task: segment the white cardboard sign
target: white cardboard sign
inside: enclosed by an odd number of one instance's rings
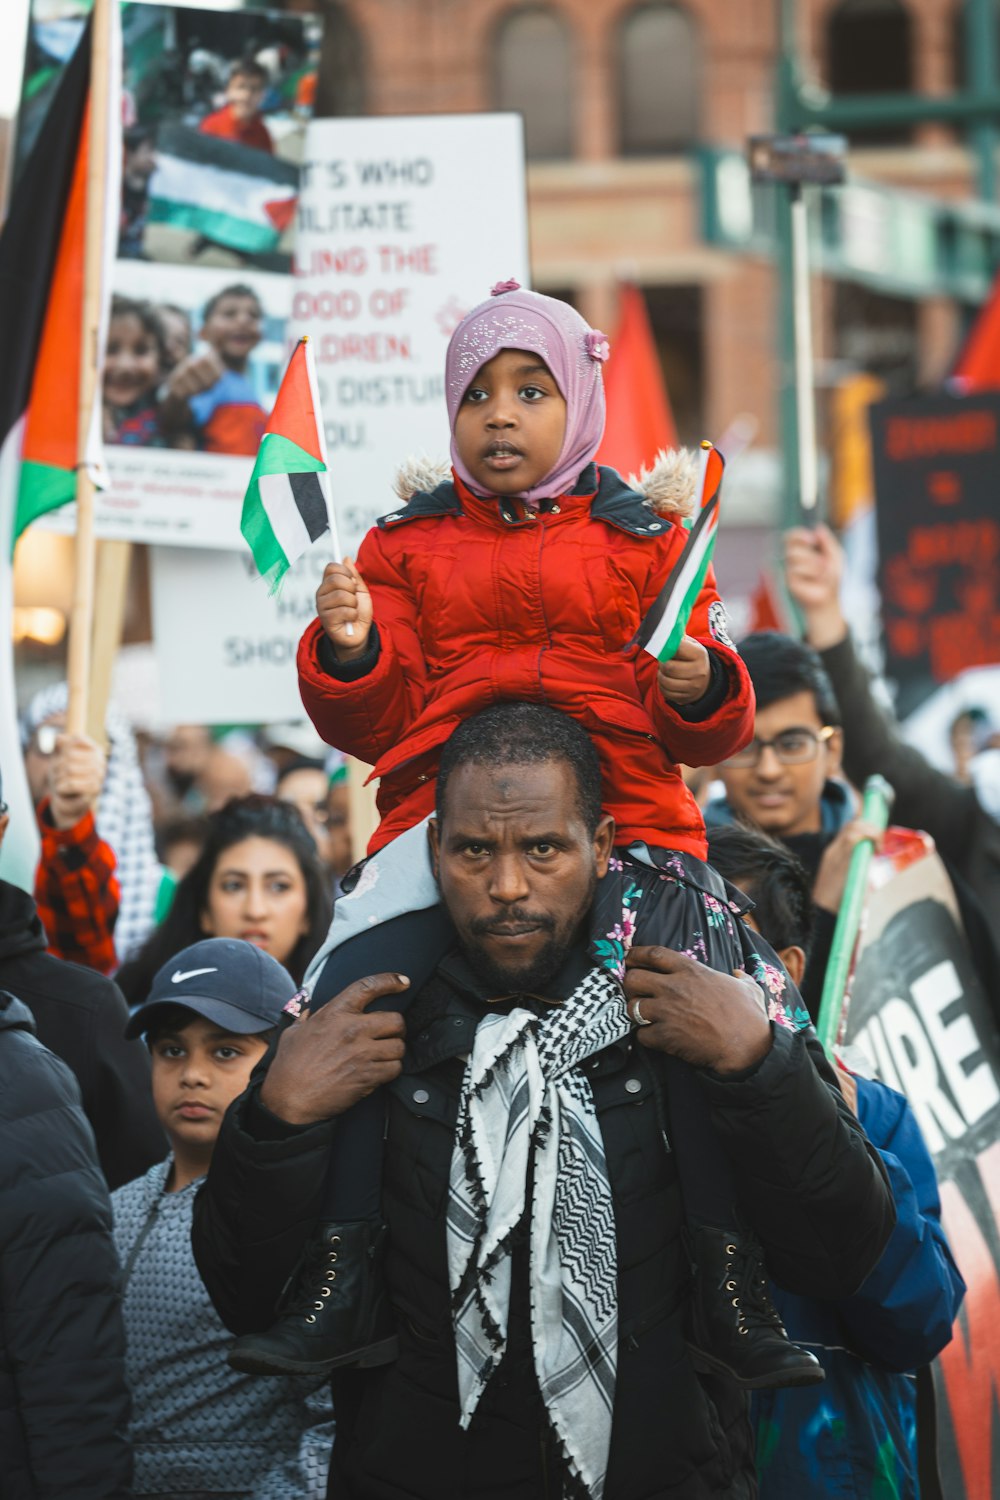
[[[295,660],[299,637],[315,613],[315,593],[331,552],[321,541],[286,574],[279,595],[271,597],[254,570],[250,554],[156,546],[150,552],[154,639],[159,679],[159,709],[165,723],[277,723],[305,718],[297,684]]]
[[[331,483],[343,544],[351,553],[377,517],[393,508],[392,479],[405,458],[421,454],[447,460],[449,435],[444,395],[444,358],[449,337],[460,318],[500,281],[512,277],[528,285],[528,252],[522,119],[513,113],[316,120],[308,127],[297,230],[290,325],[292,337],[308,334],[313,338],[331,469]]]

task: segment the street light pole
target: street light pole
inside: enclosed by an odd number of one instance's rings
[[[996,0],[966,0],[964,49],[966,81],[964,89],[947,95],[921,96],[913,93],[853,95],[835,98],[803,84],[799,64],[796,0],[777,0],[778,53],[775,80],[775,128],[779,134],[792,134],[809,129],[847,133],[873,127],[911,127],[937,120],[965,132],[975,160],[978,197],[992,206],[997,202],[997,152],[1000,141],[1000,71],[998,67],[998,21]],[[779,192],[776,205],[777,299],[777,336],[780,373],[780,425],[782,449],[783,516],[786,527],[802,519],[802,503],[809,491],[803,488],[804,438],[800,420],[801,396],[796,387],[796,280],[792,202],[789,193]]]
[[[997,73],[997,52],[998,38],[995,0],[966,0],[964,44],[966,86],[973,98],[985,101],[996,94],[998,82]],[[976,115],[969,133],[976,157],[979,198],[990,203],[996,202],[996,156],[998,137],[995,114]]]

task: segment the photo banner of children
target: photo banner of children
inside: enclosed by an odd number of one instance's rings
[[[317,120],[308,127],[297,225],[290,332],[313,340],[341,540],[350,553],[378,516],[394,509],[394,477],[405,459],[419,454],[447,464],[450,434],[444,396],[444,356],[449,337],[465,313],[488,296],[492,285],[512,278],[527,287],[529,275],[523,123],[519,114],[481,114]]]
[[[874,1066],[880,1079],[909,1098],[935,1165],[940,1183],[943,1223],[968,1289],[952,1341],[934,1364],[942,1490],[949,1500],[980,1500],[1000,1493],[1000,1063],[1000,1037],[986,996],[972,964],[954,893],[941,860],[926,835],[891,828],[883,852],[873,859],[866,924],[861,937],[846,1024],[846,1062],[854,1067],[857,1049]]]
[[[111,488],[97,498],[96,520],[98,535],[140,541],[171,541],[186,545],[231,549],[239,544],[239,515],[247,482],[285,364],[289,277],[262,272],[170,267],[121,260],[116,267],[104,376],[103,421]],[[72,506],[45,516],[38,524],[67,533],[76,527]]]
[[[254,10],[239,11],[134,3],[122,5],[124,55],[124,178],[119,257],[188,265],[247,266],[278,272],[290,270],[293,226],[305,127],[314,97],[322,24],[316,16]],[[88,7],[77,0],[33,0],[18,142],[18,161],[24,162],[62,71],[81,33]]]
[[[316,16],[128,3],[122,9],[125,49],[123,198],[104,387],[104,429],[111,488],[96,499],[95,524],[99,537],[223,548],[239,546],[239,516],[245,487],[286,360],[292,253],[306,122],[314,92],[322,24]],[[35,0],[22,117],[29,137],[83,26],[82,7],[74,0]],[[62,532],[75,529],[72,506],[41,523]]]

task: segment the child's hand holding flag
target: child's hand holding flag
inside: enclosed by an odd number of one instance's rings
[[[700,700],[709,689],[712,679],[711,667],[707,650],[698,640],[685,634],[682,638],[675,654],[671,659],[660,664],[657,677],[660,690],[666,700],[677,707],[685,707]]]
[[[346,558],[341,562],[334,562],[327,565],[316,596],[317,615],[339,661],[349,661],[363,654],[367,647],[373,616],[372,596],[352,559]]]

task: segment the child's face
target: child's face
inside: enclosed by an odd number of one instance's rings
[[[138,317],[131,313],[113,317],[110,321],[105,360],[103,387],[105,400],[113,406],[128,406],[146,393],[155,391],[161,377],[160,349],[157,340],[143,325]]]
[[[456,416],[454,432],[457,451],[478,486],[495,495],[516,495],[537,486],[554,468],[562,448],[566,427],[566,403],[552,374],[537,354],[516,350],[503,350],[479,370],[463,397]]]
[[[227,1108],[247,1087],[252,1069],[268,1048],[260,1036],[231,1034],[205,1018],[196,1017],[176,1032],[162,1032],[155,1040],[151,1048],[153,1098],[158,1117],[175,1150],[178,1145],[202,1149],[213,1146]]]
[[[263,82],[249,75],[237,74],[228,81],[226,92],[226,101],[230,106],[233,117],[240,121],[250,121],[259,111],[265,90]]]
[[[201,330],[201,337],[215,349],[224,362],[231,364],[243,363],[261,339],[261,308],[255,299],[244,294],[224,294],[217,301]]]

